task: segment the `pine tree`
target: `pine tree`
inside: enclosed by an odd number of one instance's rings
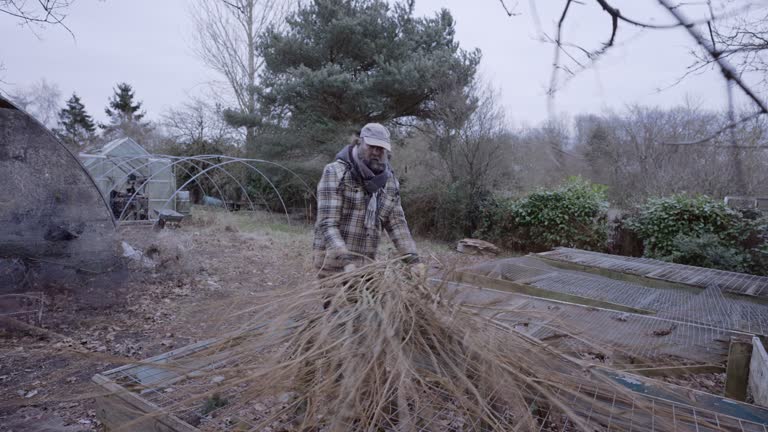
[[[153,139],[153,126],[148,122],[142,121],[146,114],[142,109],[142,102],[135,100],[135,95],[132,86],[127,83],[118,83],[109,101],[108,105],[105,109],[105,113],[109,116],[109,124],[99,126],[104,129],[103,135],[106,140],[110,140],[123,137],[130,137],[142,146],[150,146]]]
[[[112,124],[119,124],[125,122],[138,122],[143,118],[146,113],[141,111],[142,102],[134,102],[135,95],[131,85],[127,83],[118,83],[113,95],[109,101],[109,105],[105,108],[105,112],[110,118]]]
[[[58,114],[58,126],[53,132],[70,148],[77,149],[89,143],[95,136],[96,127],[91,117],[86,111],[84,105],[79,97],[74,92],[71,97],[66,103],[66,107],[60,110]]]
[[[464,88],[472,82],[481,56],[479,50],[467,51],[461,49],[455,38],[455,21],[445,8],[432,17],[420,18],[414,16],[414,1],[389,2],[385,0],[314,0],[306,3],[286,21],[286,26],[274,28],[264,34],[259,45],[265,64],[260,86],[257,90],[262,111],[260,118],[251,119],[241,113],[228,113],[227,121],[236,126],[259,125],[265,123],[289,126],[290,130],[306,132],[310,139],[302,142],[333,142],[339,133],[346,134],[371,121],[384,122],[400,118],[428,119],[433,116],[438,94],[450,88]]]

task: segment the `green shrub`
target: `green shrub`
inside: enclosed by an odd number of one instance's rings
[[[744,216],[741,212],[729,208],[723,203],[704,196],[690,197],[683,195],[676,195],[668,197],[649,199],[647,203],[640,208],[638,214],[627,222],[628,226],[642,238],[645,250],[643,256],[685,264],[758,274],[768,274],[768,237],[765,219]]]
[[[601,250],[605,247],[607,233],[605,213],[607,209],[605,194],[606,188],[576,177],[569,180],[554,190],[540,190],[518,200],[499,200],[485,209],[483,225],[479,232],[480,237],[510,249],[533,251],[547,250],[559,246],[575,247],[584,249]]]
[[[760,219],[755,220],[756,234],[751,237],[748,241],[749,252],[751,258],[750,273],[768,276],[768,215]]]
[[[664,258],[664,260],[682,264],[740,272],[750,272],[751,255],[744,249],[729,245],[714,234],[706,234],[696,237],[681,234],[675,237],[672,242],[673,250],[672,254]]]
[[[672,255],[677,249],[674,243],[677,236],[698,237],[707,234],[712,234],[718,237],[723,244],[732,247],[739,247],[752,233],[754,223],[743,218],[739,212],[728,208],[722,202],[714,200],[706,196],[690,197],[683,195],[675,195],[669,197],[649,199],[647,203],[640,208],[639,213],[628,221],[629,227],[638,233],[644,242],[645,256],[656,258],[661,258]]]
[[[291,210],[312,208],[316,208],[315,188],[322,174],[322,167],[309,167],[289,164],[285,163],[286,169],[276,166],[261,164],[254,164],[264,176],[254,171],[249,172],[246,187],[254,205],[265,208],[271,211],[281,213],[285,211],[284,206]]]

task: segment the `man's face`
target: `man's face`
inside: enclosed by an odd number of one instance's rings
[[[360,158],[368,167],[373,172],[377,174],[381,173],[386,167],[388,160],[387,150],[382,147],[369,145],[364,142],[360,143]]]

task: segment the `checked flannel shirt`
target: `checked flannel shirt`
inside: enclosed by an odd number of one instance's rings
[[[401,204],[398,182],[393,173],[388,180],[385,186],[378,194],[378,221],[375,227],[368,230],[365,226],[365,216],[369,196],[363,186],[353,175],[349,164],[341,159],[326,165],[317,189],[318,208],[314,234],[314,265],[322,271],[335,272],[342,271],[346,262],[364,266],[366,261],[375,259],[381,235],[381,228],[385,229],[401,255],[416,254],[416,247],[408,227]]]

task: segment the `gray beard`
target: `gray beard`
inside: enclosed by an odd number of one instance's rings
[[[385,167],[386,169],[386,164],[381,162],[381,161],[374,162],[368,161],[364,161],[365,165],[375,174],[379,174],[384,171]]]

